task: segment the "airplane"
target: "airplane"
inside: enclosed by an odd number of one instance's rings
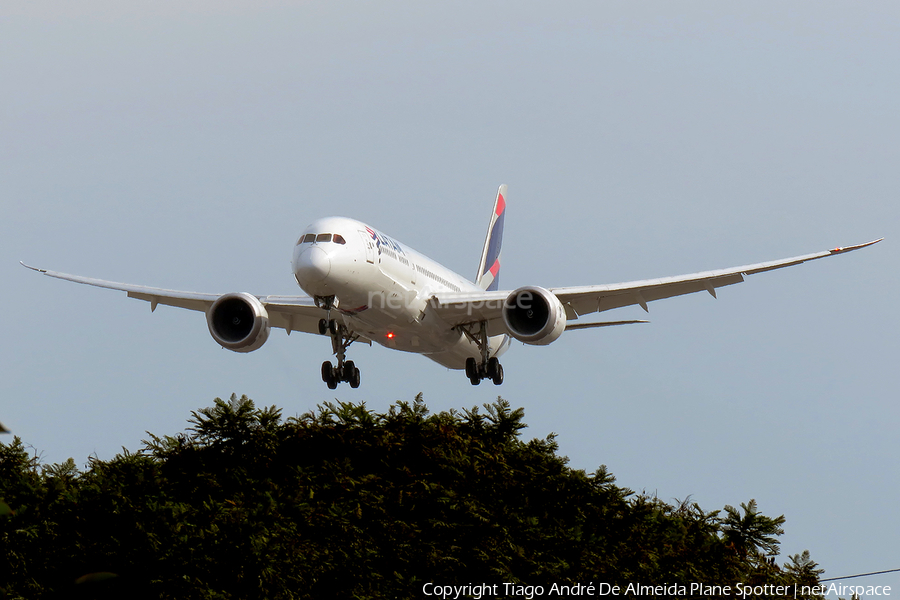
[[[636,304],[649,313],[648,302],[705,290],[715,298],[716,289],[744,281],[744,276],[786,267],[867,247],[883,239],[796,257],[686,275],[613,284],[550,288],[528,285],[512,290],[499,289],[502,238],[506,211],[507,185],[499,186],[474,282],[470,281],[393,238],[357,220],[341,217],[322,218],[307,226],[293,248],[292,265],[294,279],[307,296],[258,296],[245,292],[218,294],[179,291],[100,280],[21,265],[54,278],[126,292],[128,297],[150,302],[151,313],[160,304],[204,312],[210,334],[220,346],[236,352],[252,352],[263,346],[273,328],[329,336],[336,362],[324,361],[320,375],[330,390],[347,381],[352,389],[360,386],[360,369],[345,355],[353,342],[376,343],[391,349],[421,354],[450,369],[463,369],[473,386],[488,378],[498,386],[505,377],[499,359],[514,339],[529,345],[549,345],[566,331],[648,322],[644,320],[580,322],[582,316]]]

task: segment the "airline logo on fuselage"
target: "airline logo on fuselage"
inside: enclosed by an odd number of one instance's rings
[[[380,255],[382,247],[382,245],[400,254],[406,255],[402,247],[399,243],[383,233],[378,232],[367,226],[366,225],[366,230],[375,242]]]

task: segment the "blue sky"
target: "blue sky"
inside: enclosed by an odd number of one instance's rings
[[[527,436],[559,435],[560,450],[577,469],[607,464],[621,484],[668,500],[690,496],[708,511],[756,498],[763,514],[787,516],[781,559],[808,548],[829,577],[898,567],[898,349],[899,170],[900,10],[894,3],[757,3],[575,2],[138,2],[85,1],[76,4],[11,0],[0,5],[0,269],[3,279],[0,421],[49,460],[111,458],[124,447],[135,450],[146,435],[180,432],[191,412],[235,391],[294,416],[330,399],[364,401],[376,411],[421,392],[432,411],[480,405],[501,396],[526,409]],[[514,346],[504,358],[506,383],[473,388],[463,376],[416,356],[354,345],[350,356],[362,370],[362,388],[328,391],[317,371],[330,352],[328,339],[276,332],[262,349],[244,356],[223,350],[210,338],[202,315],[127,299],[124,294],[54,280],[20,268],[18,260],[49,269],[126,282],[202,292],[299,293],[290,274],[290,253],[297,234],[315,218],[339,214],[363,220],[463,274],[473,277],[498,184],[509,184],[501,287],[595,284],[681,274],[790,256],[886,237],[871,249],[749,278],[737,287],[650,304],[650,325],[571,332],[549,347]],[[900,590],[897,574],[864,580]],[[605,313],[608,318],[643,318],[638,308]]]

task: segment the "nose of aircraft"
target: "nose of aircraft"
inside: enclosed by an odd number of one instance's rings
[[[331,268],[331,262],[326,252],[317,246],[313,245],[304,250],[297,258],[294,266],[295,274],[299,281],[306,283],[317,283],[322,281],[329,275]]]

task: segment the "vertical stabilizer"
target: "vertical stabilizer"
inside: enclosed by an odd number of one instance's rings
[[[507,184],[499,187],[493,210],[476,277],[476,282],[478,286],[487,291],[497,290],[499,285],[499,274],[501,262],[501,247],[506,204]]]

